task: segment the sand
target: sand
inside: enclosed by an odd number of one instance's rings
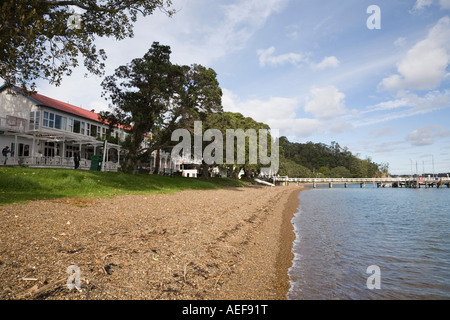
[[[119,196],[113,199],[98,199],[94,200],[72,199],[37,201],[0,207],[0,299],[102,300],[135,299],[149,300],[160,299],[228,300],[255,299],[272,300],[285,299],[289,288],[288,270],[293,259],[292,244],[295,237],[291,220],[299,205],[298,195],[302,188],[297,186],[283,187],[250,187],[216,190],[190,190],[169,194]],[[70,266],[79,272],[66,272]],[[80,289],[76,288],[77,278]]]

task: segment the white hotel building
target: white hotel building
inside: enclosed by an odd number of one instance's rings
[[[109,127],[99,120],[99,114],[64,102],[53,99],[37,93],[27,95],[18,88],[4,85],[0,87],[0,150],[9,145],[11,152],[8,156],[7,165],[17,165],[35,167],[74,168],[73,154],[79,150],[81,155],[80,169],[90,169],[92,156],[100,156],[102,160],[102,171],[117,171],[120,165],[121,150],[119,144],[105,143]],[[170,154],[161,151],[160,172],[177,171],[180,167],[180,161],[170,161]],[[110,134],[122,141],[125,137],[126,133],[123,128],[115,127]],[[155,156],[151,161],[153,168]]]

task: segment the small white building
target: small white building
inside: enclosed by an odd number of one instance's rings
[[[120,128],[114,128],[112,133],[108,131],[108,126],[99,120],[99,115],[92,110],[86,110],[64,102],[53,99],[37,93],[31,95],[27,95],[17,87],[8,87],[4,84],[0,89],[0,149],[9,146],[11,153],[6,165],[23,165],[33,167],[49,167],[70,168],[74,167],[73,157],[75,152],[79,151],[81,155],[80,169],[89,169],[91,165],[91,157],[95,155],[105,160],[102,164],[102,169],[108,171],[117,171],[119,167],[120,155],[120,145],[104,142],[108,134],[121,140],[125,138],[125,132]]]

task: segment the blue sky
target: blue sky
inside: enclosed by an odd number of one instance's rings
[[[139,19],[135,26],[135,37],[118,42],[108,39],[97,39],[97,46],[106,50],[108,56],[106,74],[111,74],[115,68],[143,55],[155,40],[172,47],[172,62],[182,64],[199,63],[216,70],[223,92],[223,106],[226,111],[238,112],[268,124],[294,142],[337,142],[362,158],[369,157],[377,163],[388,162],[392,174],[411,174],[411,163],[414,172],[430,172],[441,172],[450,172],[450,0],[409,0],[397,1],[375,0],[235,0],[231,1],[197,0],[174,0],[173,5],[179,11],[171,18],[160,12],[148,17]],[[109,103],[101,98],[101,78],[94,76],[84,77],[85,70],[79,68],[57,88],[41,81],[38,86],[40,93],[89,109],[106,110]],[[369,29],[366,22],[371,15],[366,11],[371,4],[380,7],[381,29]]]

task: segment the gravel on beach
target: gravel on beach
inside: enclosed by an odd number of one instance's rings
[[[141,299],[145,300],[166,299],[238,300],[243,299],[285,299],[289,288],[288,270],[292,261],[292,244],[295,237],[291,220],[299,205],[298,194],[303,188],[297,186],[283,187],[250,186],[242,188],[231,188],[216,190],[190,190],[169,194],[135,195],[118,196],[112,199],[65,199],[34,201],[0,207],[0,299],[105,300]]]

